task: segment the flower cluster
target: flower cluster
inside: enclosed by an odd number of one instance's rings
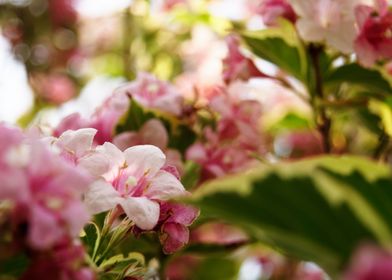
[[[187,150],[187,159],[192,160],[198,163],[202,166],[202,180],[209,179],[240,171],[250,167],[257,161],[254,159],[263,154],[263,140],[260,129],[261,106],[257,101],[249,100],[238,100],[227,93],[224,88],[218,88],[215,95],[211,100],[210,105],[211,109],[218,115],[217,123],[215,129],[209,126],[204,129],[204,141],[200,141],[196,143]]]
[[[7,212],[9,226],[5,230],[9,231],[10,238],[8,246],[15,255],[21,252],[28,252],[32,262],[22,279],[41,279],[51,274],[54,279],[93,279],[95,274],[86,266],[84,250],[77,238],[84,225],[90,218],[81,200],[81,195],[86,189],[90,181],[88,174],[50,151],[41,141],[24,135],[21,131],[0,124],[0,176],[1,180],[0,197],[0,205],[4,206]]]

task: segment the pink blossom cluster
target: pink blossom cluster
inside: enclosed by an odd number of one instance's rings
[[[7,209],[8,225],[5,230],[12,236],[7,246],[0,251],[5,252],[7,247],[14,255],[24,251],[33,260],[22,279],[43,279],[50,275],[55,279],[94,279],[94,273],[86,266],[84,249],[78,242],[78,236],[84,225],[89,219],[89,215],[81,200],[82,193],[86,190],[90,181],[88,174],[55,154],[38,139],[24,135],[21,131],[0,124],[0,178],[1,182],[0,195],[0,204]]]
[[[166,156],[157,146],[149,145],[131,145],[123,151],[110,142],[95,146],[93,142],[96,129],[87,128],[74,131],[67,130],[58,138],[50,139],[51,143],[60,150],[61,156],[86,171],[95,179],[84,194],[84,202],[92,215],[110,210],[115,212],[113,219],[117,218],[124,214],[135,224],[134,232],[139,233],[147,231],[154,231],[158,233],[165,253],[172,253],[178,250],[188,243],[189,237],[189,232],[188,228],[198,216],[198,210],[192,207],[174,203],[167,200],[188,194],[179,180],[179,174],[175,166],[166,162]],[[139,137],[135,134],[135,138]]]
[[[263,138],[260,131],[261,106],[259,102],[251,100],[238,100],[228,94],[224,88],[218,88],[215,95],[210,101],[210,107],[218,116],[217,123],[215,129],[209,126],[204,129],[202,137],[203,141],[199,141],[189,148],[186,155],[188,160],[192,160],[198,163],[202,166],[202,180],[209,179],[240,171],[250,167],[255,163],[255,158],[263,154]]]

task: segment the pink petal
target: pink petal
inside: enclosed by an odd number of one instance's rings
[[[150,177],[154,176],[163,166],[165,163],[166,157],[162,151],[158,148],[154,146],[150,145],[140,145],[129,148],[124,151],[125,158],[128,165],[127,169],[131,174],[137,178],[140,178],[148,173],[147,176]]]
[[[0,200],[7,200],[9,199],[15,201],[22,201],[26,200],[29,196],[29,183],[27,179],[27,175],[22,171],[18,169],[10,169],[2,168],[0,171],[0,180],[1,184],[0,191]]]
[[[29,237],[29,242],[31,246],[37,249],[46,249],[51,246],[62,237],[63,233],[63,229],[59,224],[54,214],[45,209],[39,205],[31,206],[31,212]]]
[[[106,211],[111,209],[115,207],[119,203],[120,199],[118,192],[114,189],[112,185],[103,180],[99,180],[90,185],[88,190],[84,196],[84,202],[86,206],[90,213],[94,214]]]
[[[123,132],[125,133],[118,134],[118,135],[114,137],[113,142],[119,149],[124,151],[126,149],[133,146],[143,144],[142,141],[142,140],[138,133],[134,132]]]
[[[72,130],[65,131],[59,138],[57,144],[68,152],[72,152],[77,158],[81,156],[91,149],[93,142],[94,137],[97,131],[96,129],[90,128],[85,128],[74,131]]]
[[[167,200],[176,196],[184,195],[186,192],[183,186],[179,180],[175,176],[168,172],[161,170],[150,180],[150,185],[145,193],[146,196],[153,199],[163,200]]]
[[[103,176],[110,181],[116,174],[115,174],[119,167],[123,166],[125,160],[123,155],[121,151],[114,145],[108,142],[107,142],[102,145],[97,147],[95,151],[88,155],[80,159],[79,164],[82,168],[86,169],[90,174],[96,177]]]
[[[127,215],[138,227],[144,230],[150,230],[154,228],[157,223],[159,218],[160,208],[158,203],[148,199],[144,197],[128,197],[130,198],[125,198],[120,201],[120,204]]]
[[[160,237],[160,240],[163,245],[163,251],[167,254],[173,253],[177,251],[183,247],[184,245],[188,243],[189,239],[189,229],[184,226],[180,224],[174,223],[165,223],[162,227],[161,232],[162,230],[162,233]]]
[[[150,144],[156,146],[162,150],[166,148],[168,144],[168,134],[162,122],[156,119],[153,119],[146,122],[141,129],[139,133],[143,141],[143,144]]]

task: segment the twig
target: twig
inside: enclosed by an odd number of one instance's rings
[[[323,139],[323,145],[325,153],[331,153],[330,135],[331,121],[326,112],[325,108],[317,104],[318,98],[320,101],[324,100],[323,83],[323,79],[320,66],[319,57],[322,48],[314,45],[309,45],[309,51],[311,58],[312,63],[315,77],[315,99],[313,96],[313,106],[315,110],[316,114],[316,121],[318,129]]]

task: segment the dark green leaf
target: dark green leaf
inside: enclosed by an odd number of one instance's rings
[[[348,83],[352,86],[357,86],[358,88],[368,90],[375,95],[380,97],[385,96],[392,94],[392,90],[391,81],[379,71],[375,69],[367,69],[353,63],[351,64],[345,65],[334,70],[329,75],[325,77],[325,86],[330,88],[338,86],[344,83]]]
[[[168,147],[176,149],[183,153],[196,139],[196,135],[194,131],[190,128],[188,124],[184,123],[180,120],[169,114],[156,110],[148,109],[144,108],[133,99],[131,99],[131,103],[127,113],[123,117],[120,121],[116,129],[116,133],[119,133],[127,131],[137,131],[149,120],[153,119],[157,119],[161,121],[166,128],[169,135],[169,140]]]
[[[194,194],[193,202],[199,206],[205,215],[209,214],[220,217],[241,226],[257,239],[282,249],[287,253],[301,259],[315,261],[333,275],[346,263],[355,247],[364,240],[372,240],[385,244],[392,241],[392,224],[389,218],[392,214],[392,191],[390,181],[389,168],[359,157],[321,157],[314,159],[301,161],[294,163],[282,163],[271,167],[264,166],[249,173],[211,182],[199,188]]]

